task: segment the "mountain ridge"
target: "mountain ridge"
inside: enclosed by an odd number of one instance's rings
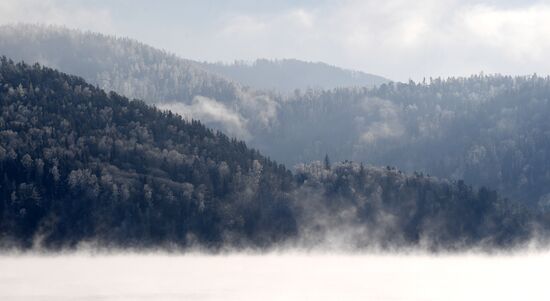
[[[230,64],[220,63],[211,63],[205,62],[199,63],[203,68],[210,71],[227,77],[232,80],[259,90],[267,90],[286,94],[293,93],[297,90],[319,89],[328,90],[346,87],[373,87],[391,81],[383,77],[361,71],[349,70],[325,63],[321,62],[312,62],[293,59],[276,59],[272,60],[264,59],[257,59],[251,62],[239,61]]]

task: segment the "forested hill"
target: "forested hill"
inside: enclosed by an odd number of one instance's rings
[[[130,98],[137,98],[161,108],[168,108],[188,118],[200,119],[204,124],[221,130],[230,136],[245,139],[251,137],[251,129],[269,127],[274,119],[278,103],[269,95],[244,88],[237,83],[203,69],[197,62],[185,59],[128,38],[119,38],[102,34],[68,29],[63,27],[20,24],[0,26],[0,55],[5,55],[17,61],[24,61],[30,64],[37,62],[58,70],[83,77],[86,81],[107,91],[113,91]]]
[[[121,38],[90,32],[83,32],[62,27],[20,24],[0,26],[0,53],[18,61],[24,61],[30,64],[37,62],[70,74],[75,74],[107,91],[114,91],[127,97],[142,99],[148,102],[190,101],[196,96],[208,97],[223,101],[231,101],[237,97],[238,87],[232,82],[208,72],[197,66],[193,61],[180,58],[174,55],[128,38]]]
[[[351,160],[367,162],[376,165],[396,166],[409,172],[420,171],[443,178],[464,179],[468,184],[492,187],[508,197],[543,206],[550,206],[550,78],[535,76],[523,76],[485,75],[481,74],[465,78],[429,79],[423,82],[395,83],[384,84],[373,89],[337,89],[329,91],[314,91],[294,96],[279,109],[276,126],[262,133],[256,133],[253,145],[277,160],[289,165],[317,159],[327,153],[335,160]]]
[[[250,63],[238,61],[232,64],[214,63],[202,63],[201,66],[205,69],[224,76],[242,84],[258,89],[265,90],[273,90],[287,94],[299,90],[305,91],[309,89],[330,89],[346,87],[371,87],[390,82],[389,80],[383,77],[359,71],[353,71],[344,69],[319,62],[315,63],[302,61],[294,59],[271,60],[265,59],[259,59]]]
[[[187,122],[177,115],[152,108],[139,101],[132,101],[113,93],[108,94],[86,83],[82,79],[36,65],[14,64],[2,58],[0,70],[0,184],[0,237],[3,244],[20,243],[27,247],[34,242],[50,246],[68,246],[90,239],[104,243],[130,246],[169,243],[183,246],[196,242],[207,246],[220,244],[228,238],[235,245],[252,241],[258,246],[294,234],[296,229],[286,194],[290,191],[293,177],[285,168],[267,159],[240,142],[206,128],[197,121]]]
[[[69,248],[85,243],[98,246],[127,247],[184,248],[200,246],[215,250],[223,247],[242,248],[259,248],[293,246],[317,247],[332,246],[339,249],[378,247],[388,248],[418,246],[437,250],[471,247],[502,247],[517,246],[534,238],[545,240],[548,226],[546,212],[536,212],[517,203],[499,198],[495,192],[485,189],[475,190],[461,182],[444,181],[418,174],[408,175],[392,168],[379,168],[346,162],[331,165],[328,157],[325,162],[300,165],[295,175],[240,142],[206,128],[197,121],[188,122],[178,116],[94,87],[79,78],[37,65],[16,64],[2,57],[0,67],[0,247],[20,247]]]
[[[259,61],[249,68],[239,65],[224,66],[213,64],[203,64],[177,56],[128,38],[120,38],[96,33],[79,31],[61,27],[20,24],[0,26],[0,55],[5,55],[17,61],[24,61],[30,64],[37,62],[58,70],[83,77],[86,81],[107,91],[114,91],[129,98],[136,98],[180,114],[187,118],[199,119],[208,126],[218,129],[231,136],[251,142],[259,129],[269,131],[278,121],[278,111],[283,102],[278,92],[289,90],[293,92],[296,88],[305,90],[309,87],[331,88],[335,86],[372,86],[386,81],[365,73],[348,71],[322,64],[314,64],[291,60],[277,62]],[[284,90],[267,92],[254,89],[259,87],[280,88]],[[253,88],[242,87],[249,85]]]
[[[308,164],[300,164],[296,171],[297,190],[295,197],[299,200],[297,216],[300,238],[306,246],[321,240],[325,247],[340,250],[352,250],[372,247],[394,249],[413,247],[432,250],[460,250],[472,248],[484,249],[520,247],[529,242],[547,244],[548,236],[549,212],[533,210],[519,203],[503,199],[495,192],[486,188],[474,189],[460,181],[441,180],[419,173],[408,174],[391,167],[373,167],[346,161],[334,164],[316,161]]]

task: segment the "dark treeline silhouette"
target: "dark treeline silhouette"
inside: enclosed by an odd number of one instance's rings
[[[0,232],[3,243],[28,247],[35,242],[51,247],[68,246],[90,239],[106,244],[127,245],[154,245],[168,243],[184,246],[195,242],[214,247],[227,240],[236,246],[252,241],[257,246],[296,234],[296,228],[287,195],[290,191],[293,179],[290,172],[240,142],[206,128],[197,121],[187,122],[177,115],[152,108],[139,101],[130,101],[114,93],[108,94],[87,84],[81,79],[36,65],[14,64],[3,58],[1,62],[0,81],[1,114],[0,119]]]
[[[83,79],[40,66],[15,63],[3,57],[0,61],[0,240],[2,246],[24,248],[41,247],[50,249],[70,248],[87,242],[109,247],[179,247],[202,246],[214,250],[221,247],[248,248],[263,248],[286,245],[312,246],[334,242],[333,234],[347,247],[369,247],[425,246],[436,249],[481,246],[513,246],[528,241],[537,233],[543,239],[547,223],[543,215],[517,203],[503,199],[488,189],[473,189],[462,182],[448,182],[419,174],[407,175],[391,167],[380,168],[347,162],[332,163],[327,155],[325,161],[298,166],[295,174],[241,142],[209,129],[197,121],[186,121],[182,117],[89,85]]]
[[[295,178],[299,184],[296,195],[308,203],[300,203],[301,212],[298,216],[300,232],[307,245],[320,239],[330,247],[349,249],[370,247],[389,248],[415,246],[433,250],[456,250],[473,247],[482,248],[518,246],[532,239],[544,242],[546,225],[543,214],[535,212],[520,203],[514,202],[500,198],[496,192],[483,187],[477,190],[460,181],[440,180],[418,172],[408,175],[393,167],[370,167],[347,161],[330,165],[317,161],[312,163],[298,165]]]

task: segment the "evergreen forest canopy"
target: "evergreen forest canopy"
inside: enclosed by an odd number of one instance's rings
[[[134,41],[54,27],[43,27],[32,25],[0,27],[0,52],[33,63],[37,61],[83,77],[93,84],[108,91],[112,90],[131,98],[139,98],[162,109],[169,109],[189,119],[198,119],[206,125],[243,140],[272,158],[289,166],[322,158],[327,152],[334,161],[350,160],[384,166],[396,166],[409,173],[415,171],[455,180],[464,179],[466,183],[478,187],[487,186],[510,198],[543,208],[550,206],[549,120],[550,79],[536,76],[475,75],[468,78],[429,79],[420,83],[382,83],[373,88],[343,87],[330,90],[310,89],[287,94],[250,89],[209,69],[244,70],[259,81],[265,64],[268,71],[279,65],[287,73],[289,62],[257,62],[250,67],[206,65],[183,59]],[[300,70],[301,63],[290,64]]]
[[[0,245],[4,248],[72,248],[85,243],[106,247],[155,247],[178,248],[204,247],[214,251],[223,248],[265,248],[287,246],[309,247],[324,246],[349,249],[419,247],[435,250],[459,249],[475,247],[517,247],[534,239],[542,243],[546,241],[550,220],[547,213],[514,201],[501,198],[496,192],[486,188],[475,189],[460,181],[440,180],[420,173],[406,174],[392,167],[379,168],[347,161],[331,164],[330,159],[299,165],[294,173],[233,138],[207,128],[197,121],[187,121],[180,116],[113,93],[107,93],[81,79],[37,64],[15,63],[4,57],[0,59],[0,229]]]
[[[477,75],[467,78],[432,79],[427,83],[390,83],[371,89],[344,89],[306,93],[293,99],[280,108],[277,128],[258,136],[265,140],[257,143],[260,149],[287,164],[291,164],[322,157],[325,152],[337,160],[365,161],[377,165],[396,166],[409,172],[419,171],[440,177],[455,179],[464,179],[471,184],[490,187],[509,197],[542,206],[549,206],[550,199],[550,121],[547,117],[550,113],[550,77],[541,78],[535,75],[522,77]]]

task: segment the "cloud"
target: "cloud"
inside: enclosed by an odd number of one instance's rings
[[[475,42],[483,46],[500,50],[508,59],[519,62],[543,60],[547,52],[550,48],[550,40],[547,39],[550,35],[550,5],[536,5],[519,9],[499,9],[491,6],[481,5],[477,5],[464,12],[462,18],[464,29]]]
[[[356,121],[360,127],[364,128],[362,131],[363,133],[360,138],[360,142],[372,143],[380,139],[397,138],[401,136],[405,133],[405,129],[401,122],[400,117],[401,110],[398,106],[387,100],[376,98],[366,99],[363,105],[364,117],[362,116],[358,119]]]
[[[228,134],[243,139],[248,139],[250,135],[246,127],[247,121],[239,114],[231,110],[222,103],[216,101],[216,100],[201,96],[196,96],[191,104],[175,103],[157,104],[158,108],[164,110],[169,110],[182,116],[187,119],[194,119],[214,126]]]
[[[178,102],[172,103],[160,103],[155,106],[162,110],[168,110],[181,115],[188,120],[193,119],[199,120],[210,126],[221,130],[227,134],[245,140],[250,140],[256,130],[268,128],[277,122],[277,115],[279,104],[268,96],[262,95],[254,95],[243,91],[239,91],[238,103],[229,104],[216,101],[217,100],[202,96],[195,96],[191,104],[187,104]]]
[[[11,23],[32,23],[61,25],[73,28],[77,28],[108,33],[114,33],[114,27],[111,12],[107,9],[94,8],[89,6],[85,7],[73,1],[53,0],[2,0],[0,3],[0,23],[4,24]]]
[[[299,9],[292,11],[288,14],[288,18],[296,22],[305,28],[310,28],[314,26],[314,20],[313,15],[309,13],[303,9]]]
[[[259,19],[252,16],[246,16],[238,16],[234,17],[231,21],[222,31],[223,35],[230,36],[236,35],[247,36],[254,36],[260,34],[265,31],[266,23]]]
[[[238,103],[237,107],[243,116],[246,116],[248,120],[253,122],[253,127],[267,128],[274,124],[277,120],[277,115],[280,104],[269,96],[261,94],[256,95],[240,89],[238,96]]]

